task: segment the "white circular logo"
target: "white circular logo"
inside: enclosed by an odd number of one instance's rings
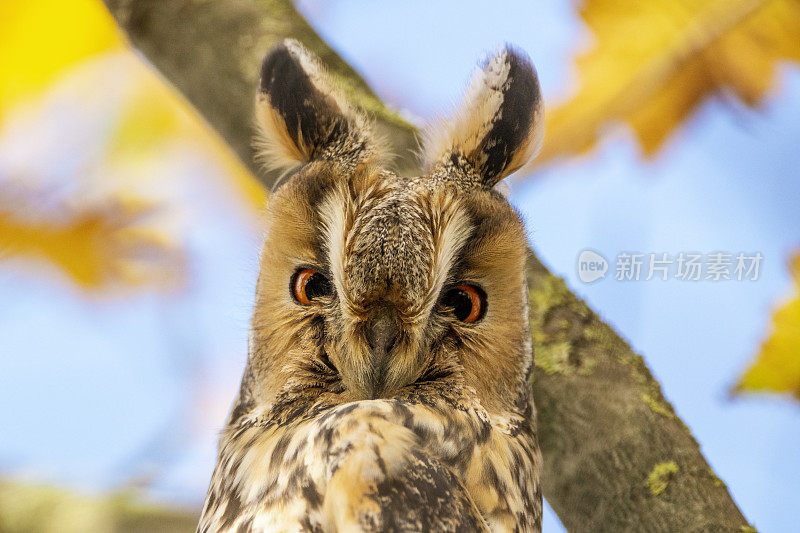
[[[577,262],[578,278],[585,283],[590,283],[604,278],[608,270],[608,262],[602,255],[592,250],[587,249],[580,252]]]

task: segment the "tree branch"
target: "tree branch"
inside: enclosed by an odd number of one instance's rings
[[[528,266],[531,320],[537,365],[534,392],[539,412],[539,434],[545,460],[543,479],[544,495],[570,531],[746,531],[747,523],[726,488],[709,467],[689,431],[664,397],[641,358],[532,254]],[[317,53],[346,86],[353,104],[373,114],[400,154],[398,165],[401,172],[413,172],[416,163],[409,149],[415,145],[415,129],[383,105],[363,80],[318,36],[287,0],[172,0],[104,0],[135,46],[190,100],[258,176],[251,152],[253,94],[262,54],[285,37],[295,37]],[[270,176],[260,176],[269,185]]]
[[[412,151],[416,148],[415,128],[385,106],[355,71],[323,41],[296,11],[290,1],[282,0],[172,0],[167,2],[156,0],[104,0],[111,12],[128,34],[132,42],[177,89],[182,92],[231,146],[244,164],[269,185],[278,176],[264,173],[254,161],[252,143],[254,94],[261,60],[270,47],[288,37],[296,38],[318,54],[345,90],[356,107],[376,117],[377,132],[391,139],[400,156],[397,162],[399,172],[406,174],[414,170],[416,162]]]
[[[569,531],[747,531],[748,524],[723,483],[707,463],[689,430],[663,396],[659,385],[647,368],[642,358],[582,301],[570,292],[563,280],[549,272],[535,256],[531,255],[527,266],[530,291],[529,305],[536,363],[534,395],[539,415],[539,436],[544,456],[543,493]]]

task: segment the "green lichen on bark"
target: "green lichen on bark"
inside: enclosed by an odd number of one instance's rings
[[[712,479],[715,486],[727,488],[727,486],[724,481],[719,478],[713,470],[709,467],[708,472]]]
[[[700,453],[698,445],[665,398],[642,358],[583,302],[570,292],[565,282],[548,271],[532,254],[527,267],[531,324],[536,364],[533,391],[539,415],[539,435],[544,457],[542,482],[545,496],[569,531],[682,530],[736,530],[745,520]],[[656,464],[663,463],[665,455],[681,466],[681,475],[666,478],[671,487],[654,499],[646,483]],[[640,492],[631,490],[631,480],[642,483]]]
[[[582,342],[575,338],[577,334],[588,343],[596,337],[596,332],[587,322],[591,317],[588,310],[572,305],[574,298],[563,279],[552,275],[544,278],[529,290],[529,316],[535,352],[535,363],[537,368],[549,374],[569,375],[573,374],[590,375],[596,363],[596,359],[590,355],[581,353],[574,348]],[[575,328],[576,322],[580,323],[580,328]]]
[[[679,469],[678,465],[673,461],[662,462],[655,465],[649,475],[646,482],[648,488],[651,494],[655,496],[659,495],[665,491],[671,479],[678,473]]]
[[[666,405],[648,393],[642,393],[641,398],[650,409],[654,412],[666,417],[670,418],[674,418],[674,414],[672,410]]]

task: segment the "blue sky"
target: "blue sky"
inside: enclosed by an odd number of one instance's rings
[[[708,101],[685,123],[654,161],[643,162],[628,130],[616,127],[593,153],[514,182],[512,200],[526,218],[532,242],[540,257],[643,355],[671,401],[746,514],[761,531],[790,531],[800,502],[800,405],[781,399],[758,397],[729,399],[728,390],[756,352],[767,331],[770,310],[790,294],[791,284],[785,265],[789,252],[800,245],[800,152],[800,73],[786,66],[780,86],[764,107],[756,111],[718,100]],[[230,216],[233,206],[198,204],[185,232],[193,263],[188,297],[148,295],[116,300],[86,300],[67,285],[48,281],[5,267],[0,273],[0,403],[0,469],[11,474],[98,490],[116,487],[134,477],[150,477],[154,497],[195,505],[202,499],[213,464],[215,434],[236,389],[243,362],[260,235],[247,220]],[[456,103],[478,57],[508,41],[528,52],[537,67],[547,102],[563,101],[574,83],[573,53],[592,42],[568,3],[486,2],[372,2],[304,0],[298,4],[321,35],[364,75],[381,97],[408,115],[425,121],[448,111]],[[758,281],[699,282],[661,281],[618,282],[611,278],[585,285],[577,277],[576,258],[586,247],[596,250],[612,261],[620,252],[760,252],[764,257]],[[182,180],[220,171],[177,150],[167,154]],[[548,514],[544,530],[558,531],[557,519]]]

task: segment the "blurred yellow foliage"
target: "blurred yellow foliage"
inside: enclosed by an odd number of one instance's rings
[[[197,521],[196,514],[185,510],[164,508],[142,502],[132,494],[122,493],[104,497],[93,497],[80,495],[50,487],[0,480],[0,533],[96,533],[149,532],[169,533],[192,531]]]
[[[175,146],[181,146],[215,164],[222,179],[216,185],[232,191],[256,214],[266,202],[266,191],[182,98],[134,54],[101,0],[0,0],[0,111],[0,128],[7,136],[31,135],[10,130],[9,112],[26,102],[41,107],[53,90],[60,90],[59,106],[70,105],[81,111],[76,122],[68,112],[47,127],[58,128],[56,135],[71,135],[85,126],[81,121],[110,121],[109,137],[92,139],[84,154],[49,155],[46,171],[58,176],[74,157],[87,157],[84,163],[65,180],[41,179],[42,164],[0,173],[0,259],[12,257],[43,259],[62,270],[80,287],[92,290],[147,285],[176,288],[183,276],[184,250],[177,234],[146,215],[157,212],[174,221],[176,211],[187,212],[185,185],[179,185],[179,176],[167,175],[160,168],[174,168],[158,162]],[[75,192],[69,198],[60,198],[54,213],[48,212],[42,199],[53,196],[53,187]],[[97,102],[113,101],[123,95],[110,117]]]
[[[262,183],[257,180],[213,129],[208,126],[183,97],[149,70],[137,78],[139,86],[126,103],[120,115],[108,149],[111,159],[123,157],[127,154],[140,155],[150,150],[157,150],[170,140],[183,140],[196,146],[199,151],[219,164],[225,175],[224,185],[233,189],[258,218],[266,204],[268,194]]]
[[[136,224],[147,216],[152,208],[146,204],[120,199],[113,203],[104,205],[102,209],[79,213],[62,225],[49,221],[37,223],[29,221],[21,222],[16,214],[0,211],[0,259],[5,255],[38,255],[60,268],[82,287],[92,287],[124,284],[129,285],[153,284],[172,286],[183,277],[181,256],[159,231]]]
[[[9,107],[45,89],[53,80],[76,62],[98,53],[120,48],[124,45],[124,40],[113,19],[99,0],[1,0],[0,5],[0,87],[0,123]]]
[[[580,153],[594,146],[604,127],[615,121],[625,121],[633,128],[646,155],[653,155],[667,137],[686,117],[702,99],[717,91],[733,94],[749,106],[758,103],[774,83],[776,64],[782,60],[800,61],[800,2],[793,0],[666,0],[633,3],[621,0],[586,0],[580,13],[594,36],[593,48],[576,60],[580,87],[566,103],[547,112],[545,143],[536,165],[561,156]]]
[[[771,334],[763,344],[756,360],[740,379],[736,387],[736,391],[761,391],[789,393],[800,399],[800,251],[791,260],[790,269],[796,285],[796,292],[790,301],[775,311],[772,318],[773,325]]]

